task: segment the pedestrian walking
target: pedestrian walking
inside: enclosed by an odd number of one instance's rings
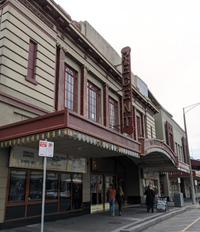
[[[115,208],[114,208],[116,193],[116,191],[113,185],[111,184],[110,183],[109,189],[108,189],[106,194],[107,194],[109,198],[110,209],[110,213],[113,217],[114,216]]]
[[[149,214],[150,208],[153,214],[154,210],[154,207],[155,193],[153,188],[149,185],[147,189],[144,194],[145,196],[146,194],[146,201],[147,211]]]
[[[124,193],[121,186],[119,186],[117,192],[116,193],[116,197],[119,208],[119,216],[121,216],[122,212],[122,208],[124,197]]]

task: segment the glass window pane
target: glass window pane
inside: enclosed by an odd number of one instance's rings
[[[61,174],[60,187],[60,211],[67,211],[71,210],[71,174],[67,173],[63,173]]]
[[[97,204],[97,189],[96,180],[96,176],[92,176],[92,204]]]
[[[72,185],[72,210],[79,209],[83,208],[82,207],[82,174],[73,174]]]
[[[42,196],[43,180],[43,176],[42,172],[31,172],[30,177],[30,182],[29,195],[29,199],[27,200],[32,201],[40,201],[42,200]]]
[[[12,170],[10,176],[10,184],[9,189],[8,202],[10,203],[19,202],[23,202],[25,201],[26,179],[27,174],[26,171],[18,171]]]
[[[57,199],[58,199],[58,173],[47,173],[46,186],[46,200]]]
[[[70,68],[66,68],[65,79],[65,107],[69,109],[74,110],[74,104],[76,104],[76,100],[75,91],[77,87],[76,82],[76,78],[75,74]]]

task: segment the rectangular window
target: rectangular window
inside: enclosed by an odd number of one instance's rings
[[[13,203],[24,202],[25,200],[26,184],[26,180],[27,172],[25,171],[18,171],[12,170],[10,176],[10,183],[9,190],[8,201],[9,203]]]
[[[35,67],[36,51],[36,43],[31,40],[30,39],[29,47],[28,62],[27,73],[26,80],[36,85],[37,85],[37,82],[34,78]]]
[[[29,196],[28,200],[31,201],[40,201],[42,200],[42,196],[43,180],[43,173],[41,172],[37,172],[31,171],[30,178]]]
[[[46,186],[46,200],[58,199],[58,173],[47,173]]]
[[[6,202],[6,220],[21,218],[26,218],[34,216],[39,216],[41,213],[41,206],[43,190],[43,171],[21,170],[10,170],[9,179],[9,183],[7,187],[8,196]],[[51,172],[47,171],[46,176],[46,189],[45,196],[46,200],[45,205],[45,214],[54,213],[64,212],[83,209],[83,175],[79,173],[53,172],[52,170]],[[19,213],[19,206],[21,211]]]
[[[137,134],[139,138],[141,135],[141,119],[138,115],[137,118]]]
[[[63,173],[61,174],[60,185],[60,211],[67,211],[71,210],[71,174],[69,173]]]
[[[118,112],[118,105],[117,101],[113,100],[115,99],[109,98],[109,114],[110,124],[110,128],[119,132],[119,127]]]
[[[101,106],[101,96],[100,89],[99,89],[94,85],[92,83],[88,82],[87,85],[87,117],[92,120],[96,122],[100,122],[101,116],[100,108]]]
[[[65,107],[71,110],[76,111],[77,111],[77,80],[76,76],[75,71],[70,68],[66,66],[65,71]]]
[[[168,122],[166,121],[165,127],[166,125],[166,131],[167,143],[170,148],[174,151],[174,142],[173,129],[172,125]],[[180,151],[178,146],[178,151],[180,155]]]
[[[72,210],[81,209],[82,207],[82,174],[73,174],[72,185]]]

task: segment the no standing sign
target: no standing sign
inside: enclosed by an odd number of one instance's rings
[[[54,151],[54,142],[52,142],[44,141],[40,140],[39,145],[39,156],[48,157],[53,157]]]

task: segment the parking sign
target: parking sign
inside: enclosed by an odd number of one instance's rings
[[[44,141],[40,140],[39,145],[39,156],[48,157],[53,157],[54,151],[54,142],[52,142]]]

